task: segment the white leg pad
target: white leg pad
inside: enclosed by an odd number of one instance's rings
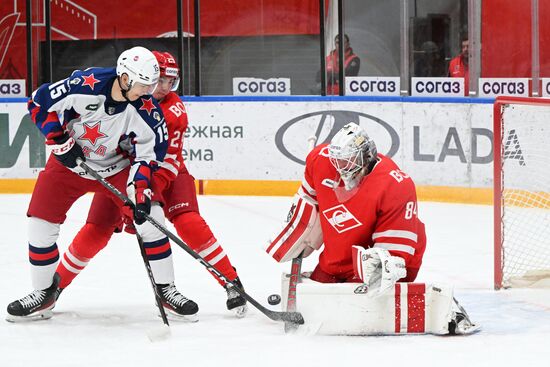
[[[319,283],[307,278],[302,278],[302,282],[297,285],[297,311],[301,312],[305,320],[304,326],[308,331],[321,335],[375,335],[420,334],[427,333],[443,335],[448,333],[448,325],[452,316],[453,288],[448,286],[420,283],[398,283],[393,287],[375,297],[368,295],[366,286],[360,283],[349,283],[327,284]],[[282,281],[282,305],[286,305],[286,298],[288,294],[288,274],[283,274]]]

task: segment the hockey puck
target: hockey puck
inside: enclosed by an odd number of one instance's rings
[[[277,294],[273,294],[268,297],[268,303],[271,305],[278,305],[281,301],[281,297]]]

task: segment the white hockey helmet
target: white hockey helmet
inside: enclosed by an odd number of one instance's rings
[[[377,157],[377,150],[374,141],[370,139],[365,129],[354,123],[348,123],[339,131],[334,135],[328,148],[329,159],[340,175],[345,184],[347,190],[349,190],[356,186],[364,175],[371,169],[370,165],[376,161]]]
[[[121,53],[117,61],[117,65],[116,69],[117,75],[120,78],[123,74],[127,74],[129,78],[128,85],[128,90],[131,89],[135,82],[151,87],[149,94],[153,92],[158,82],[160,74],[160,69],[156,58],[152,52],[145,48],[140,46],[136,46]]]

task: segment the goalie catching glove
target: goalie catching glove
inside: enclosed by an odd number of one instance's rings
[[[127,189],[128,196],[134,204],[134,208],[133,212],[134,216],[134,222],[138,225],[143,224],[146,220],[145,215],[149,215],[151,210],[151,190],[144,181],[139,181],[130,183]]]
[[[387,250],[380,248],[372,248],[366,249],[359,246],[352,246],[352,255],[355,274],[369,287],[369,294],[374,295],[382,293],[393,286],[400,279],[406,277],[405,259],[396,256],[392,256]]]

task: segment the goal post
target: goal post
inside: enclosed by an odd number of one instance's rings
[[[495,289],[514,287],[541,286],[550,287],[550,99],[511,97],[497,97],[494,104],[494,285]]]

